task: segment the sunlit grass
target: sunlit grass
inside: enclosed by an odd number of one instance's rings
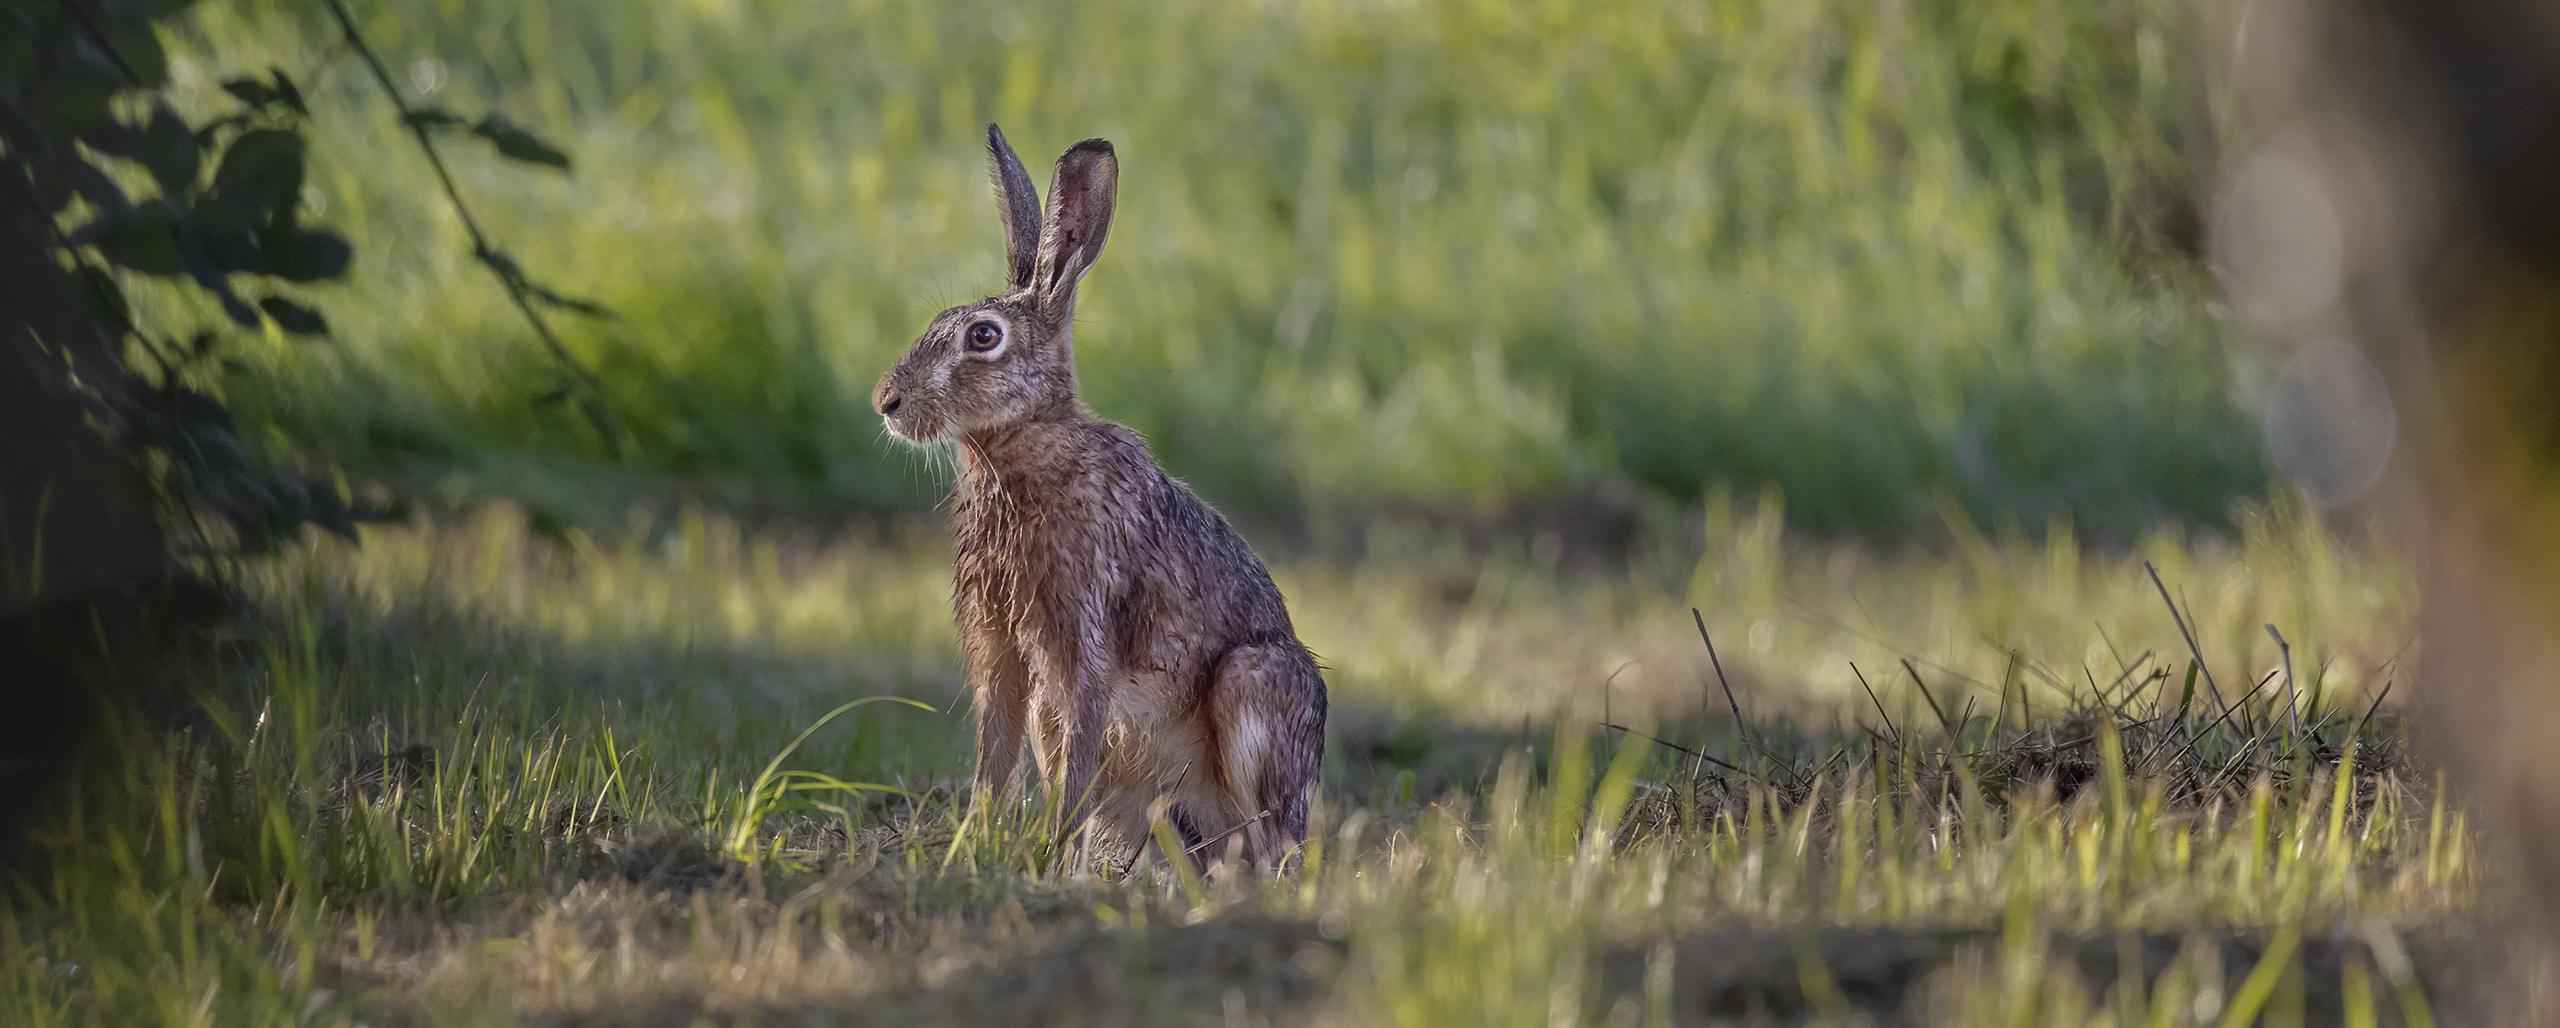
[[[2136,559],[2007,541],[1891,557],[1786,539],[1773,511],[1724,516],[1622,569],[1416,547],[1360,565],[1283,558],[1276,570],[1334,686],[1326,788],[1299,877],[1184,879],[1153,854],[1125,879],[1083,868],[1046,831],[1042,796],[974,812],[960,802],[969,753],[948,619],[947,558],[931,535],[756,533],[701,515],[605,543],[537,536],[504,507],[458,524],[371,528],[362,549],[321,542],[248,575],[252,604],[227,643],[181,664],[189,716],[118,722],[113,752],[82,767],[75,801],[37,829],[52,871],[13,884],[0,925],[0,1021],[12,1024],[405,1023],[782,1021],[822,1008],[884,1023],[986,1023],[1077,1009],[1099,1019],[1184,1023],[1235,1009],[1279,1023],[1665,1023],[1711,1017],[1831,1020],[1895,1009],[1953,1024],[2222,1024],[2238,1006],[2322,1012],[2361,1002],[2401,1024],[2458,957],[2477,867],[2463,819],[2403,753],[2395,711],[2366,714],[2385,680],[2404,609],[2397,580],[2280,513],[2233,542],[2159,540],[2145,552],[2194,603],[2200,642],[2236,713],[2185,682],[2185,648]],[[2296,648],[2303,735],[2274,687],[2239,696],[2273,658],[2262,624],[2280,619]],[[1686,607],[1700,605],[1750,724],[1731,723]],[[1876,689],[1837,696],[1822,677],[1833,659],[1858,662]],[[818,722],[850,700],[896,694],[933,709],[873,704]],[[2095,684],[2070,688],[2087,653]]]

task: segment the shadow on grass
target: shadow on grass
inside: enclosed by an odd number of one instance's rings
[[[1105,926],[1085,916],[1026,932],[963,961],[934,964],[911,973],[910,980],[850,1003],[786,1003],[721,1008],[715,1024],[1303,1024],[1343,1012],[1333,1002],[1344,975],[1361,973],[1346,942],[1315,922],[1248,914],[1151,929]],[[1841,1023],[1851,1017],[1882,1028],[1935,1024],[1966,991],[2003,983],[2001,930],[1861,930],[1844,928],[1710,932],[1639,945],[1606,946],[1597,956],[1593,1011],[1645,1010],[1653,1020],[1676,1025]],[[2142,1005],[2173,1000],[2219,1015],[2273,949],[2295,978],[2287,988],[2263,998],[2299,1023],[2342,1024],[2357,971],[2385,966],[2395,957],[2343,934],[2278,941],[2265,933],[2218,931],[2039,935],[2043,979],[2065,981],[2092,996],[2142,994]],[[2482,997],[2501,968],[2496,951],[2484,940],[2449,935],[2408,939],[2403,949],[2437,1024],[2490,1024]],[[680,990],[567,1015],[551,1023],[577,1026],[683,1026],[704,1023],[704,996]],[[2367,995],[2400,1024],[2389,975],[2369,969]]]

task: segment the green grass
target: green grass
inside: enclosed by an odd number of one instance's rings
[[[330,342],[237,339],[220,389],[274,445],[435,496],[516,495],[545,513],[591,514],[600,485],[670,479],[710,493],[921,507],[939,484],[879,435],[867,389],[935,309],[994,287],[998,244],[983,175],[981,125],[1000,120],[1035,163],[1088,134],[1112,137],[1124,156],[1123,209],[1080,312],[1083,387],[1096,408],[1145,432],[1172,468],[1230,507],[1280,519],[1356,516],[1382,506],[1495,507],[1540,497],[1637,491],[1687,506],[1715,487],[1782,486],[1800,526],[1897,531],[1934,522],[1942,492],[1982,520],[2039,526],[2067,511],[2082,529],[2124,541],[2168,519],[2220,520],[2267,479],[2193,244],[2191,162],[2210,159],[2209,105],[2187,69],[2184,7],[2162,0],[2091,6],[2034,2],[1473,4],[854,3],[405,0],[364,6],[363,25],[421,103],[508,113],[574,153],[575,177],[500,162],[471,139],[453,141],[461,185],[498,241],[547,284],[613,305],[621,321],[565,325],[630,436],[602,440],[567,408],[533,404],[559,377],[468,250],[384,101],[307,4],[204,4],[174,49],[181,102],[213,103],[217,78],[276,64],[298,74],[314,103],[313,216],[350,232],[359,252],[352,286],[310,294],[338,329]],[[160,301],[151,320],[179,328],[197,316]]]
[[[2404,583],[2279,510],[2231,541],[2155,539],[2147,554],[2192,602],[2200,643],[2234,713],[2185,680],[2185,647],[2134,556],[1965,537],[1950,553],[1881,555],[1787,537],[1776,510],[1721,515],[1617,569],[1411,544],[1355,566],[1302,557],[1275,566],[1308,640],[1334,667],[1326,783],[1301,876],[1191,880],[1152,864],[1123,879],[1075,868],[1037,829],[1037,799],[967,819],[953,805],[970,756],[948,612],[947,550],[931,532],[826,537],[693,515],[598,541],[535,535],[510,507],[488,507],[463,522],[370,528],[361,550],[325,541],[246,571],[250,607],[218,640],[169,659],[177,713],[121,713],[67,801],[35,826],[51,871],[13,879],[0,912],[0,1021],[12,1024],[496,1024],[887,1023],[1658,1024],[1699,1022],[2005,1024],[2411,1024],[2472,1010],[2486,958],[2468,829],[2404,752],[2395,708],[2368,717],[2406,626]],[[2265,622],[2292,640],[2305,736],[2290,736],[2281,680],[2242,698],[2274,658]],[[1700,605],[1749,723],[1731,722],[1686,607]],[[1833,663],[1863,668],[1875,693],[1829,680]],[[932,709],[875,702],[825,718],[851,699],[910,696]]]

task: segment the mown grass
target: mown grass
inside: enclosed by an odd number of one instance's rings
[[[1447,1023],[2418,1024],[2464,1017],[2488,968],[2470,837],[2377,699],[2396,653],[2350,641],[2400,637],[2399,582],[2279,511],[2233,542],[2158,543],[2149,555],[2192,606],[2217,701],[2134,557],[1984,540],[1954,555],[1883,556],[1787,540],[1774,510],[1718,518],[1622,568],[1416,547],[1349,566],[1310,556],[1277,565],[1307,638],[1335,668],[1325,793],[1299,876],[1195,878],[1153,860],[1121,878],[1067,861],[1037,826],[1037,800],[975,816],[954,806],[970,755],[947,613],[947,554],[932,535],[872,527],[822,536],[693,516],[598,541],[538,536],[505,507],[460,522],[368,529],[363,549],[321,543],[246,573],[251,606],[221,638],[164,669],[185,700],[156,713],[128,711],[36,837],[52,866],[12,881],[0,929],[0,1020],[11,1024],[966,1023]],[[2249,688],[2272,658],[2264,622],[2284,624],[2300,689]],[[1747,719],[1734,722],[1686,607],[1698,604]],[[1839,696],[1822,677],[1833,658],[1856,663],[1874,687]],[[872,702],[795,741],[827,712],[864,696],[910,696],[933,710]],[[2004,625],[2001,647],[1961,635]]]
[[[2217,523],[2266,476],[2196,246],[2191,168],[2211,167],[2213,133],[2179,2],[1613,3],[897,3],[409,1],[365,5],[361,22],[422,105],[507,113],[575,154],[574,177],[502,162],[465,137],[448,147],[484,224],[542,283],[613,306],[622,319],[566,326],[628,435],[602,439],[570,407],[533,403],[562,379],[484,274],[387,106],[314,8],[255,1],[199,6],[176,63],[181,103],[217,103],[219,77],[279,65],[301,78],[315,110],[311,217],[347,230],[359,249],[352,285],[310,295],[337,328],[332,341],[238,340],[219,390],[280,448],[453,496],[514,495],[544,511],[593,514],[594,496],[635,477],[723,493],[922,507],[932,478],[879,438],[867,389],[934,310],[993,288],[998,260],[980,149],[984,122],[1002,121],[1035,163],[1085,135],[1112,137],[1125,159],[1124,204],[1081,309],[1082,386],[1097,409],[1148,434],[1170,466],[1228,507],[1280,519],[1362,514],[1379,506],[1495,507],[1537,497],[1642,492],[1688,506],[1715,486],[1782,486],[1799,525],[1892,532],[1935,522],[1942,492],[1983,520],[2039,525],[2068,510],[2082,528],[2122,542],[2171,517]],[[176,331],[191,315],[162,302],[149,319]]]

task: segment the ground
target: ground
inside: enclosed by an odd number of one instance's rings
[[[239,573],[236,613],[151,671],[170,687],[115,711],[103,746],[33,833],[50,864],[22,874],[0,922],[0,1019],[10,1023],[372,1024],[1333,1023],[2413,1024],[2475,1022],[2488,961],[2471,835],[2404,739],[2390,687],[2406,689],[2405,586],[2286,510],[2253,514],[2232,540],[2160,538],[2113,553],[1957,529],[1949,551],[1890,554],[1787,535],[1769,515],[1715,513],[1658,545],[1609,558],[1372,536],[1363,552],[1281,555],[1274,571],[1328,672],[1335,702],[1322,796],[1302,866],[1289,876],[1191,875],[1157,857],[1119,878],[1067,860],[1039,828],[1038,798],[974,814],[953,798],[971,759],[948,611],[948,549],[928,521],[815,530],[694,515],[635,519],[610,543],[573,531],[545,536],[504,507],[368,530],[360,548],[324,541]],[[2290,644],[2290,679],[2266,624]]]

